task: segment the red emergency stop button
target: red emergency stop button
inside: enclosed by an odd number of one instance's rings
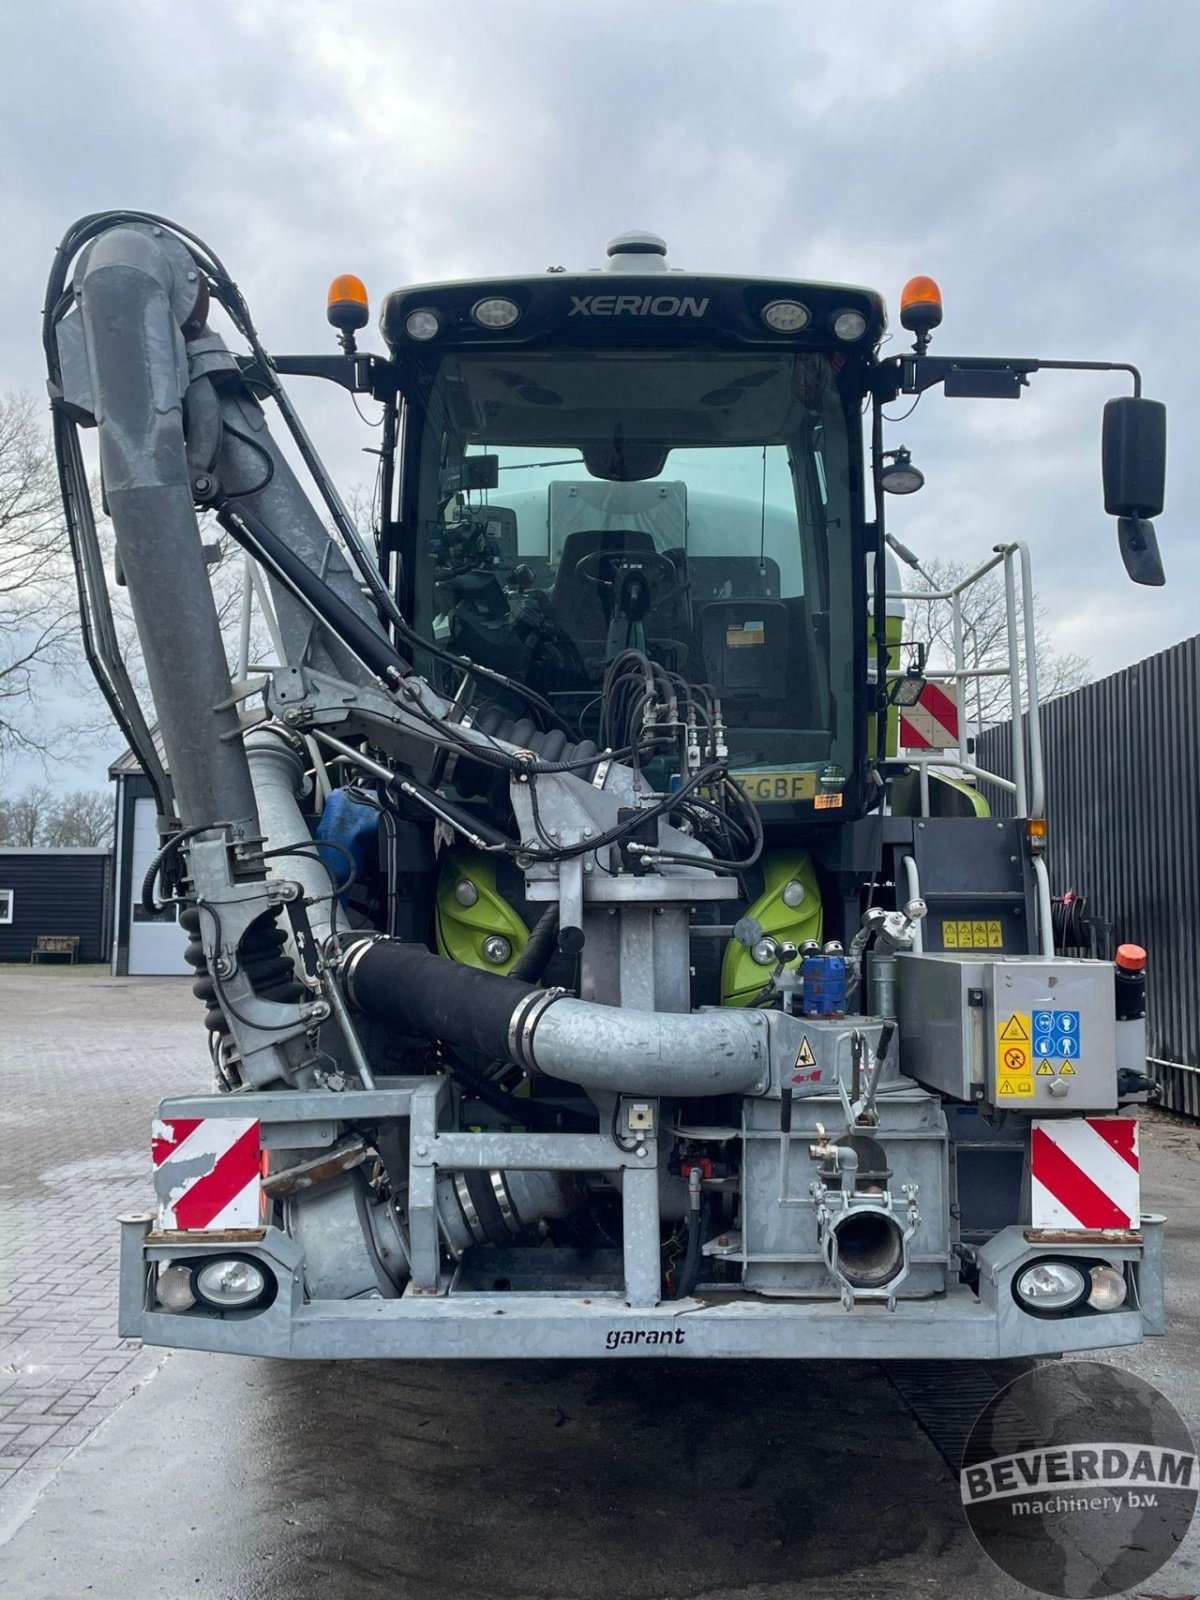
[[[1118,947],[1115,958],[1116,965],[1123,970],[1130,972],[1139,972],[1144,969],[1147,959],[1147,952],[1139,945],[1128,943]]]

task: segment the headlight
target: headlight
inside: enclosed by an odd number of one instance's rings
[[[1014,1287],[1018,1299],[1032,1309],[1050,1311],[1066,1310],[1077,1304],[1086,1295],[1088,1284],[1084,1272],[1073,1264],[1063,1261],[1039,1261],[1025,1268],[1017,1276]]]
[[[482,943],[482,953],[485,960],[494,965],[503,965],[510,959],[512,952],[511,942],[505,937],[501,935],[490,935]]]
[[[191,1309],[196,1304],[196,1298],[192,1285],[192,1272],[188,1266],[172,1264],[160,1268],[155,1287],[156,1298],[165,1309],[172,1312],[182,1312]]]
[[[865,332],[867,327],[867,319],[861,312],[854,310],[844,310],[833,318],[832,326],[835,336],[844,341],[858,340]]]
[[[405,319],[405,331],[410,338],[422,342],[427,341],[437,336],[441,327],[441,318],[437,312],[430,308],[419,308],[409,313]]]
[[[241,1258],[211,1260],[195,1271],[195,1287],[197,1295],[208,1305],[218,1309],[236,1309],[251,1305],[261,1298],[267,1287],[267,1280],[263,1271],[251,1261]]]
[[[810,321],[810,314],[807,308],[799,302],[788,300],[778,300],[768,304],[761,313],[763,321],[774,331],[784,333],[797,332],[804,329]]]
[[[494,329],[503,329],[513,326],[519,319],[521,314],[519,305],[506,298],[491,297],[480,300],[473,306],[471,314],[474,320],[483,327]]]
[[[1090,1277],[1091,1283],[1088,1304],[1094,1309],[1101,1312],[1117,1311],[1125,1302],[1127,1294],[1127,1285],[1123,1273],[1108,1265],[1097,1265],[1091,1269]]]
[[[806,893],[804,884],[796,880],[791,880],[784,885],[781,894],[781,899],[786,906],[791,909],[797,908],[805,901]]]
[[[751,949],[751,956],[755,963],[764,966],[774,965],[779,955],[779,947],[776,941],[769,937],[763,937],[754,943]]]

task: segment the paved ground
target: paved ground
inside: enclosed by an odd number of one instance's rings
[[[683,1600],[869,1600],[1015,1600],[1029,1592],[998,1578],[965,1532],[953,1479],[875,1364],[291,1364],[139,1351],[113,1334],[116,1212],[146,1203],[145,1130],[158,1096],[206,1082],[208,1062],[187,982],[0,970],[0,1130],[0,1278],[7,1297],[0,1364],[8,1480],[0,1490],[0,1568],[7,1593],[25,1600],[81,1595],[120,1600],[272,1600],[384,1595],[425,1600]],[[1152,1203],[1168,1212],[1172,1333],[1114,1359],[1156,1381],[1200,1433],[1200,1294],[1193,1280],[1200,1218],[1196,1128],[1154,1117],[1144,1125]],[[1149,1592],[1177,1598],[1200,1592],[1200,1549],[1194,1535]]]

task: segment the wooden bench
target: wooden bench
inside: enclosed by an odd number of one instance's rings
[[[70,964],[77,963],[80,941],[80,935],[42,935],[36,937],[30,956],[30,963],[49,957],[65,956]]]

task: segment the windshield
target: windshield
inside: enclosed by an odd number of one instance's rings
[[[853,635],[850,450],[846,403],[838,387],[836,353],[568,352],[540,355],[505,353],[445,357],[426,377],[408,437],[416,445],[415,548],[410,549],[412,597],[418,631],[533,688],[552,703],[580,738],[596,738],[602,725],[599,698],[607,668],[624,650],[635,649],[719,699],[735,767],[783,769],[852,763]],[[786,798],[811,797],[793,783]]]

